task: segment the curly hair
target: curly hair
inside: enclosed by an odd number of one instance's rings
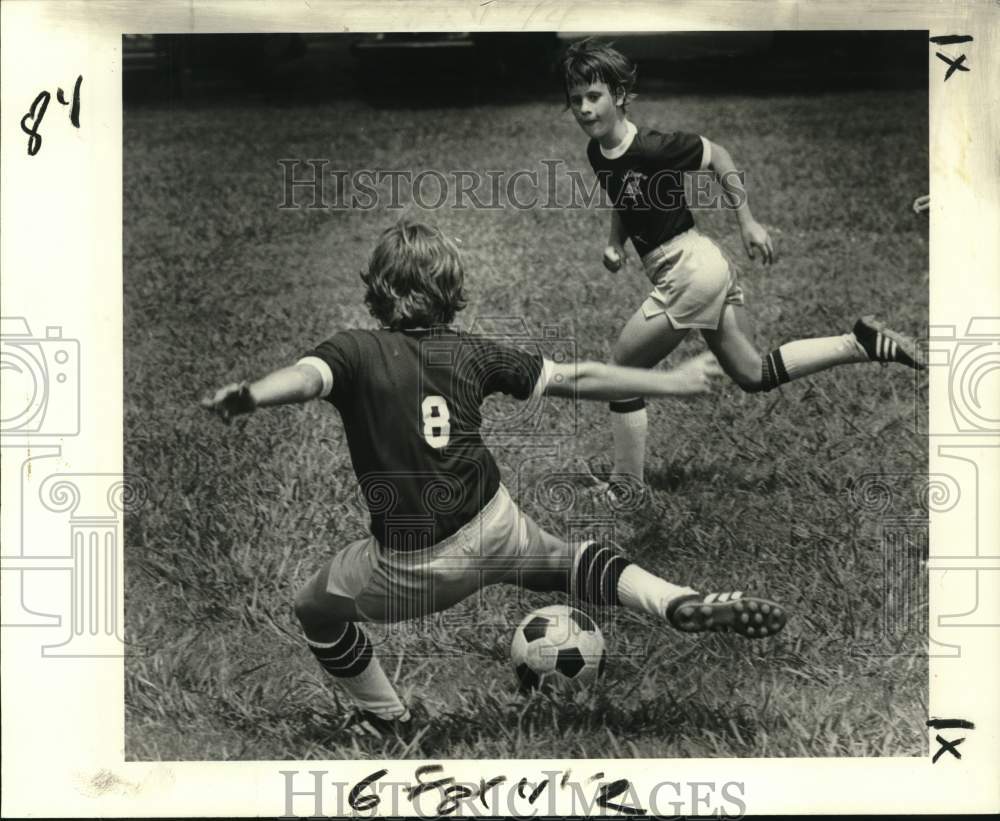
[[[577,42],[569,46],[563,55],[561,61],[565,92],[568,106],[570,89],[575,85],[587,85],[598,82],[604,82],[614,96],[623,93],[623,108],[637,96],[634,92],[637,76],[637,68],[631,60],[608,44],[588,38]]]
[[[404,219],[383,231],[371,256],[367,270],[360,275],[367,288],[364,299],[371,315],[385,327],[394,330],[451,323],[456,313],[466,307],[467,301],[463,291],[464,271],[460,253],[455,244],[437,229],[423,223]]]

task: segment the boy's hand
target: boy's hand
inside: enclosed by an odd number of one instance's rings
[[[202,399],[200,404],[203,408],[216,415],[227,425],[234,416],[253,412],[257,406],[247,382],[229,384],[218,390],[213,397]]]
[[[766,265],[772,263],[774,258],[773,244],[767,230],[754,220],[750,220],[741,229],[742,240],[746,251],[751,260],[756,259],[755,252],[760,251],[762,263]]]
[[[602,261],[605,267],[609,272],[614,273],[620,270],[625,260],[625,252],[623,247],[614,245],[609,245],[605,248]]]
[[[706,393],[711,391],[713,379],[723,376],[724,374],[715,356],[708,350],[697,356],[691,358],[675,368],[674,371],[683,377],[685,392],[693,395]]]

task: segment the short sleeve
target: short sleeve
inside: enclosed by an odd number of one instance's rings
[[[652,142],[653,158],[658,167],[681,171],[692,171],[706,168],[710,159],[710,143],[699,135],[686,132],[674,132],[666,134],[656,133]]]
[[[338,394],[349,389],[357,374],[360,357],[360,347],[350,331],[342,331],[305,353],[299,361],[310,360],[318,360],[326,365],[329,370],[329,375],[332,379],[333,391],[325,394],[326,398],[335,401]],[[326,383],[326,374],[322,374],[322,368],[318,368]]]
[[[495,393],[503,393],[520,400],[526,400],[532,395],[544,373],[544,363],[540,353],[525,351],[512,346],[497,344],[489,340],[480,340],[476,348],[477,370],[481,374],[483,397]]]

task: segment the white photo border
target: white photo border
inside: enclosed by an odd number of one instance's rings
[[[123,468],[122,381],[122,34],[147,32],[548,30],[605,31],[844,29],[919,29],[935,35],[966,34],[969,71],[942,83],[944,65],[929,42],[930,240],[930,323],[933,333],[995,347],[1000,336],[1000,183],[997,176],[1000,128],[1000,14],[992,2],[759,2],[720,0],[696,3],[534,2],[267,2],[235,0],[148,3],[20,1],[2,5],[2,314],[28,318],[34,338],[64,339],[86,353],[74,375],[84,432],[76,437],[69,419],[58,437],[4,442],[4,577],[21,577],[16,560],[22,522],[8,508],[10,482],[30,478],[30,459],[55,458],[68,475],[120,476]],[[385,766],[388,780],[411,782],[420,763],[439,763],[460,782],[505,775],[509,784],[556,770],[628,778],[640,797],[661,782],[739,782],[746,813],[984,812],[998,809],[1000,756],[1000,655],[998,645],[1000,590],[1000,519],[995,511],[1000,470],[1000,414],[993,404],[991,430],[963,430],[950,409],[957,399],[948,367],[931,368],[929,473],[953,475],[957,459],[966,466],[961,491],[976,500],[973,517],[933,511],[930,526],[931,639],[939,647],[960,647],[960,655],[931,654],[929,716],[974,720],[958,758],[890,758],[553,761],[124,762],[123,659],[39,654],[41,628],[2,630],[3,816],[274,816],[286,813],[284,770],[303,774],[295,789],[305,790],[308,771],[326,771],[324,778],[352,783]],[[28,158],[20,121],[41,89],[51,89],[54,119],[57,86],[68,92],[83,75],[84,128],[46,130],[40,155]],[[108,571],[117,591],[117,623],[122,624],[122,554]],[[52,598],[65,602],[69,592],[64,573],[50,573]],[[32,532],[64,541],[63,529],[39,520]],[[310,815],[313,806],[308,796],[295,805],[295,814]]]

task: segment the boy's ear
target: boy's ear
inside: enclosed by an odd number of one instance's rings
[[[625,105],[626,97],[626,90],[622,87],[618,87],[613,92],[614,96],[615,106],[618,107],[622,107]]]

